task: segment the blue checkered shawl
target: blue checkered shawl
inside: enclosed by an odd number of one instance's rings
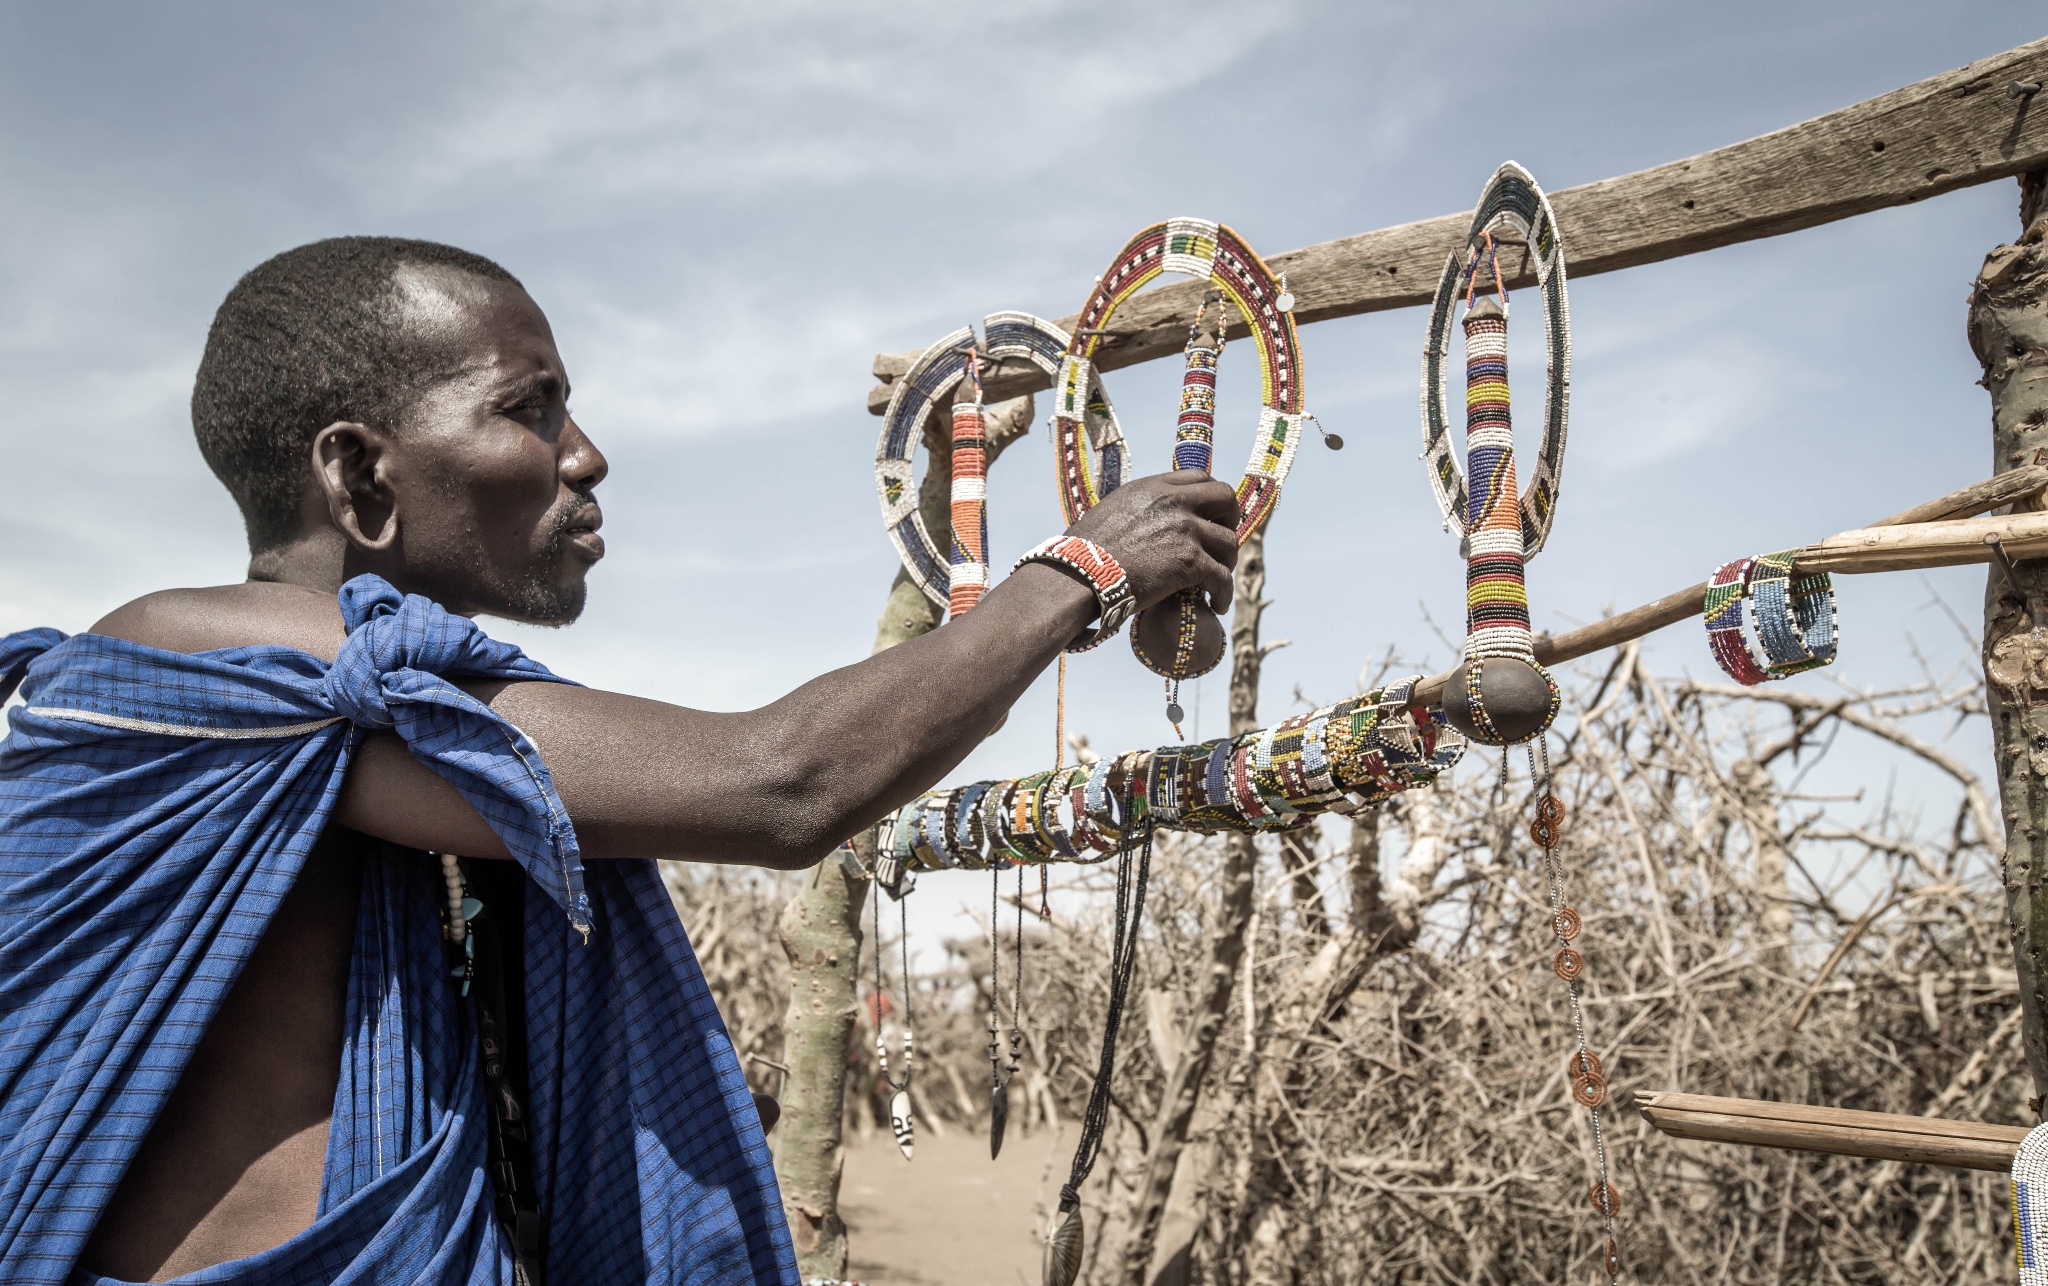
[[[543,667],[426,600],[361,576],[339,595],[348,635],[333,666],[296,650],[258,646],[181,655],[101,636],[35,630],[0,639],[0,700],[21,685],[0,752],[0,1280],[15,1285],[105,1282],[74,1263],[205,1029],[321,833],[363,729],[391,729],[478,809],[546,896],[527,898],[524,927],[534,1163],[553,1283],[792,1283],[797,1274],[769,1155],[731,1044],[653,861],[620,860],[582,867],[573,830],[532,741],[448,680],[466,678],[560,681]],[[333,1283],[510,1284],[511,1260],[486,1173],[486,1116],[471,1012],[450,981],[439,930],[440,872],[431,856],[385,844],[367,857],[348,985],[348,1026],[316,1223],[283,1245],[179,1280],[293,1286]]]

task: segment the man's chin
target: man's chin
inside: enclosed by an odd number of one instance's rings
[[[558,628],[572,624],[582,615],[587,599],[587,584],[580,578],[568,585],[559,585],[539,578],[521,585],[500,604],[489,610],[488,614],[539,627]]]

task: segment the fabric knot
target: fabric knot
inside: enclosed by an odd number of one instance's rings
[[[13,693],[22,680],[30,663],[65,640],[68,636],[54,629],[36,628],[0,638],[0,703],[4,703]]]
[[[453,614],[424,595],[402,594],[380,577],[364,574],[345,584],[338,597],[347,635],[325,680],[325,692],[337,712],[363,728],[394,729],[397,721],[390,703],[406,698],[422,679],[489,674],[501,668],[506,647],[490,639],[471,619]]]

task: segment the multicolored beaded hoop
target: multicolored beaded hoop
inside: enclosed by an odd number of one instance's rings
[[[1113,489],[1110,456],[1101,452],[1101,476],[1094,471],[1082,429],[1097,380],[1092,361],[1118,308],[1162,273],[1172,272],[1206,280],[1235,306],[1247,323],[1259,352],[1262,375],[1262,406],[1258,430],[1245,474],[1237,486],[1240,543],[1258,528],[1272,508],[1297,451],[1304,418],[1299,343],[1292,312],[1292,296],[1253,250],[1229,227],[1201,219],[1179,218],[1150,226],[1131,239],[1100,278],[1083,309],[1055,380],[1054,429],[1056,466],[1062,509],[1070,525]],[[1175,453],[1176,467],[1208,467],[1205,450],[1199,463],[1183,453],[1192,443],[1184,422]],[[1209,385],[1213,389],[1213,364],[1209,365]]]
[[[1048,376],[1057,376],[1072,339],[1060,327],[1024,312],[998,312],[984,319],[982,343],[977,347],[972,329],[965,326],[926,349],[897,383],[884,416],[876,454],[876,477],[884,526],[909,576],[936,605],[958,611],[971,606],[979,592],[959,596],[964,607],[954,607],[956,578],[963,586],[986,587],[988,578],[984,480],[974,467],[986,459],[956,456],[952,495],[956,516],[953,550],[942,554],[920,514],[914,456],[927,414],[968,376],[969,352],[984,360],[1015,358],[1029,360]],[[1104,493],[1123,482],[1126,465],[1122,431],[1104,393],[1093,387],[1084,404],[1085,437],[1100,460]],[[955,416],[956,441],[962,428],[974,429]]]
[[[1544,545],[1554,517],[1568,422],[1570,345],[1564,257],[1555,219],[1544,193],[1529,172],[1512,161],[1499,167],[1482,192],[1463,248],[1450,254],[1438,287],[1427,332],[1422,383],[1424,458],[1447,529],[1465,536],[1469,507],[1468,482],[1455,457],[1449,423],[1451,326],[1468,267],[1506,231],[1526,242],[1542,295],[1548,360],[1543,439],[1531,485],[1518,501],[1524,558],[1533,558]]]

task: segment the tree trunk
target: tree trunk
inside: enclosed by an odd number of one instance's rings
[[[2031,1103],[2038,1117],[2048,1090],[2048,1034],[2043,1020],[2048,1008],[2048,790],[2048,560],[2028,560],[2010,577],[1996,561],[1990,568],[1985,601],[1984,662],[2006,836],[2004,875],[2022,1005],[2024,1049],[2037,1094]],[[2042,180],[2037,172],[2022,182],[2023,234],[2017,243],[1998,247],[1988,255],[1971,294],[1968,331],[1992,400],[1994,472],[2048,461],[2048,241],[2048,212],[2040,211]]]
[[[1194,1020],[1171,1072],[1151,1130],[1152,1144],[1133,1204],[1119,1278],[1127,1286],[1145,1286],[1175,1175],[1243,961],[1247,928],[1251,919],[1257,852],[1251,835],[1233,834],[1225,838],[1217,920],[1209,927],[1210,953]],[[1229,704],[1231,736],[1257,728],[1257,697],[1262,659],[1259,637],[1264,572],[1262,528],[1241,546],[1235,576],[1235,605],[1231,631],[1233,659]]]
[[[870,881],[830,858],[815,869],[780,917],[779,930],[792,972],[783,1061],[789,1068],[777,1140],[777,1169],[786,1213],[803,1277],[835,1281],[844,1277],[848,1260],[847,1232],[837,1206],[843,1160],[842,1131],[851,1039],[856,1017],[861,910]],[[950,545],[950,498],[951,406],[937,405],[922,430],[929,461],[920,485],[919,507],[929,531],[941,550]],[[899,568],[877,626],[874,654],[937,628],[944,613]],[[1033,398],[1025,396],[987,407],[988,461],[1028,431],[1033,417]],[[863,861],[872,867],[874,836],[869,831],[853,841]]]

